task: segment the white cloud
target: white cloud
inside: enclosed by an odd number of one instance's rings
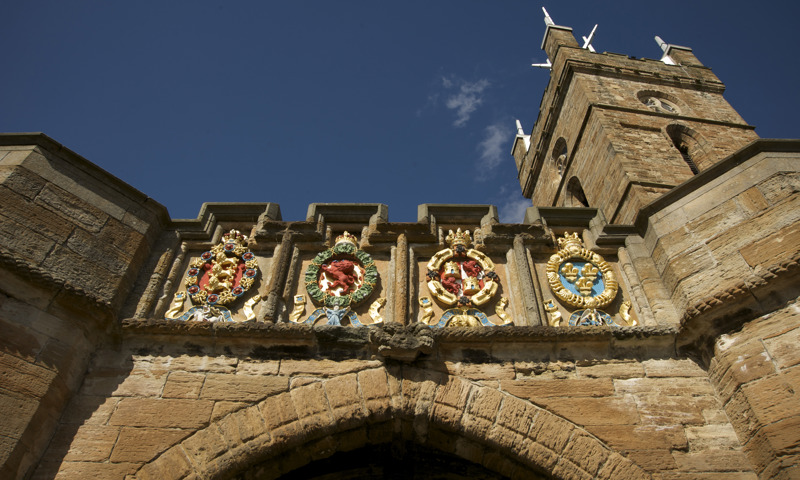
[[[481,167],[490,169],[494,169],[502,163],[509,156],[508,152],[510,144],[510,130],[502,127],[501,124],[494,124],[486,127],[484,133],[484,138],[478,145],[478,149],[480,153],[480,159]]]
[[[472,114],[483,101],[481,95],[490,84],[487,79],[482,79],[475,82],[460,81],[458,92],[448,97],[445,104],[448,109],[456,111],[456,119],[453,124],[455,127],[462,127],[468,122]],[[455,86],[455,81],[443,76],[442,83],[445,88],[451,88]]]
[[[531,200],[523,197],[519,194],[515,194],[515,198],[508,198],[507,201],[498,207],[501,223],[521,223],[524,219],[525,213],[527,208],[532,206]]]

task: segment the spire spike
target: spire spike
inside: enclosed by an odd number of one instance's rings
[[[516,123],[517,133],[519,135],[524,135],[524,132],[521,123],[519,119],[516,119]]]
[[[654,36],[655,40],[664,53],[666,54],[667,50],[668,50],[669,46],[660,36]]]
[[[664,53],[661,59],[662,62],[667,65],[676,65],[675,61],[667,54],[671,46],[671,45],[667,43],[659,36],[654,36],[655,40]]]
[[[544,21],[547,26],[552,26],[556,24],[554,22],[545,8],[546,7],[542,7],[542,9],[544,13]]]

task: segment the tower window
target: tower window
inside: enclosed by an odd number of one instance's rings
[[[683,159],[694,175],[699,174],[699,169],[695,160],[699,154],[702,155],[702,150],[699,143],[694,136],[697,134],[687,127],[680,125],[673,124],[666,127],[666,132],[673,145],[681,155]]]

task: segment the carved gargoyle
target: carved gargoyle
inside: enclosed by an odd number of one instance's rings
[[[393,322],[388,322],[379,327],[370,328],[370,342],[377,346],[379,354],[385,357],[405,362],[412,362],[421,354],[429,354],[433,351],[434,340],[430,326],[418,323],[407,326]]]

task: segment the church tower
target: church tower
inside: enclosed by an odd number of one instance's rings
[[[724,84],[697,59],[690,48],[667,44],[656,36],[664,54],[660,60],[640,59],[613,53],[595,53],[588,39],[580,46],[569,27],[556,25],[546,16],[547,27],[541,47],[547,54],[551,75],[532,134],[528,137],[519,132],[513,148],[523,195],[539,206],[593,207],[599,209],[610,224],[632,224],[639,209],[668,191],[758,138],[754,131],[723,97]]]

